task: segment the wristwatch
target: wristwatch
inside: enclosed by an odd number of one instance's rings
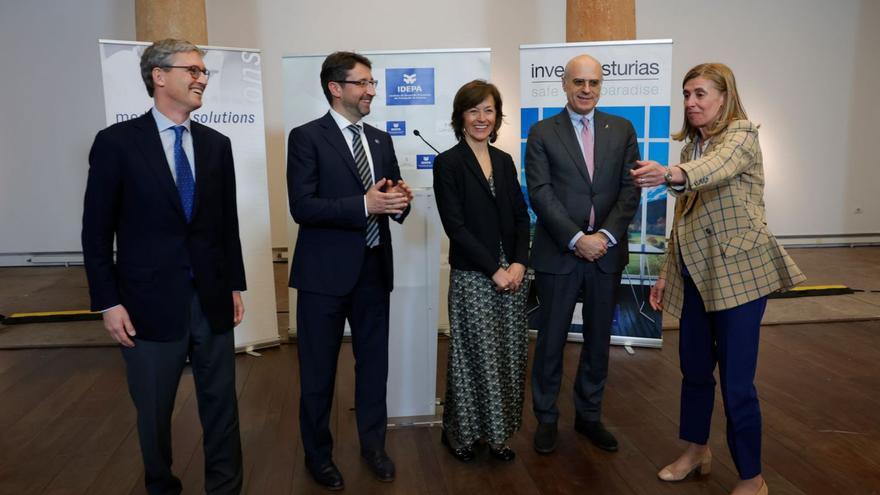
[[[673,175],[671,171],[671,169],[667,168],[666,172],[662,175],[666,183],[666,185],[670,186],[672,185]]]

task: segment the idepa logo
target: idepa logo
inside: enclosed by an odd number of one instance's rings
[[[416,161],[417,169],[432,169],[434,161],[436,155],[430,154],[418,154],[416,157]]]
[[[386,131],[392,136],[402,136],[406,135],[406,121],[386,121]]]
[[[385,68],[386,87],[386,105],[433,105],[435,101],[434,92],[434,68]]]

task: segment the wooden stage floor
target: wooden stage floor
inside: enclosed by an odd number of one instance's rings
[[[494,461],[483,448],[476,463],[464,465],[450,457],[439,443],[439,428],[420,427],[389,430],[387,448],[399,468],[396,482],[389,484],[375,482],[359,459],[353,404],[353,361],[348,343],[341,354],[332,422],[336,443],[335,458],[345,477],[349,494],[726,494],[737,478],[725,445],[723,412],[717,396],[711,443],[716,459],[712,475],[671,485],[655,479],[655,471],[676,456],[681,446],[677,439],[679,375],[677,361],[677,332],[667,332],[663,350],[637,349],[633,356],[614,346],[604,412],[605,421],[622,445],[618,453],[604,453],[573,431],[572,381],[579,345],[570,343],[566,349],[565,378],[559,404],[562,412],[559,449],[549,457],[536,454],[530,444],[536,421],[526,406],[523,426],[511,442],[518,455],[511,464]],[[880,491],[880,321],[769,326],[763,329],[757,382],[764,416],[764,473],[774,494],[868,494]],[[105,348],[0,351],[0,494],[143,494],[143,476],[137,441],[134,413],[127,392],[119,350]],[[298,369],[294,344],[264,351],[263,357],[237,356],[238,387],[247,494],[325,493],[306,474],[298,434]],[[201,437],[192,379],[187,370],[180,386],[174,420],[174,470],[184,481],[185,493],[203,493]],[[441,340],[437,390],[443,391],[446,344]]]

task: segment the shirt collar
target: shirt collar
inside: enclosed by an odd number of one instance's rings
[[[592,124],[594,118],[595,108],[585,115],[582,115],[574,112],[567,104],[565,108],[573,124],[576,126],[580,125],[580,123],[583,117],[586,117],[588,121]]]
[[[154,106],[151,110],[153,116],[157,124],[157,127],[160,133],[161,132],[176,126],[178,125],[170,119],[163,114]],[[187,132],[191,132],[190,126],[191,122],[191,118],[187,118],[181,125],[186,128]]]
[[[340,130],[345,131],[352,123],[345,117],[331,107],[329,111]],[[363,122],[364,121],[360,120],[354,124],[363,129]]]

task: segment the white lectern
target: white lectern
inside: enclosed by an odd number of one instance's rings
[[[402,225],[390,221],[394,252],[394,289],[391,295],[389,349],[389,371],[387,395],[388,416],[391,423],[400,423],[399,418],[422,416],[431,416],[435,415],[439,295],[440,244],[442,228],[437,211],[433,190],[429,188],[416,188],[410,213]]]

